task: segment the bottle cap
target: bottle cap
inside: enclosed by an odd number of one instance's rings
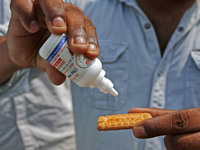
[[[118,92],[113,88],[112,88],[109,93],[116,97],[117,95],[118,97]]]
[[[117,95],[118,97],[118,92],[113,88],[114,86],[112,82],[107,78],[104,77],[105,73],[106,72],[102,69],[99,75],[93,84],[90,85],[91,88],[97,87],[100,91],[106,94],[110,93],[111,94],[116,97]]]

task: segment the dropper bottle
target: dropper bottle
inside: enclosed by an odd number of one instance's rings
[[[100,91],[106,94],[111,93],[114,97],[118,96],[118,92],[113,88],[114,86],[112,82],[107,78],[105,78],[105,73],[106,73],[102,68],[102,64],[98,58],[91,60],[87,58],[82,54],[72,54],[70,50],[67,43],[67,39],[65,35],[66,34],[61,35],[57,35],[51,34],[50,36],[42,46],[39,51],[40,56],[44,58],[47,61],[53,66],[68,77],[68,78],[81,87],[88,87],[93,88],[97,87]]]

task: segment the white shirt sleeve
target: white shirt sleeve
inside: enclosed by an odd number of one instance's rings
[[[8,25],[7,24],[3,25],[0,24],[0,36],[2,36],[6,34],[7,33]]]
[[[0,0],[0,36],[2,36],[6,34],[8,27],[8,26],[10,19],[11,14],[10,7],[10,0]]]

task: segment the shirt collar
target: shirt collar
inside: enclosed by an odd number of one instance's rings
[[[200,0],[196,0],[196,1],[191,8],[186,11],[180,23],[182,24],[180,25],[183,25],[188,29],[195,23],[200,20]],[[140,8],[137,3],[137,0],[117,0],[120,2],[125,3],[125,4],[133,7],[138,11],[143,14],[142,10]]]
[[[138,8],[137,1],[138,0],[118,0],[118,1],[126,4],[132,6],[137,6]],[[200,0],[196,0],[196,3],[200,9]]]
[[[136,9],[138,11],[143,14],[142,10],[140,8],[138,5],[137,0],[116,0],[122,3],[124,3],[129,6],[134,7],[134,9]]]
[[[137,4],[137,0],[119,0],[117,1],[127,4],[125,5],[134,6],[139,6]]]
[[[189,9],[187,10],[182,18],[182,20],[180,22],[179,26],[183,26],[186,30],[187,31],[195,24],[200,20],[200,1],[198,0],[197,0],[195,4]]]

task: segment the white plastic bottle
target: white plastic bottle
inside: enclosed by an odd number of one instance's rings
[[[97,59],[91,60],[87,58],[82,54],[75,54],[71,53],[67,43],[67,40],[65,34],[61,35],[57,35],[51,34],[51,35],[47,40],[42,46],[39,51],[40,56],[42,57],[61,72],[64,74],[75,83],[81,87],[88,87],[93,88],[97,87],[100,91],[105,93],[106,94],[110,93],[114,96],[118,96],[118,92],[112,87],[114,86],[112,82],[108,79],[104,77],[106,72],[102,69],[102,65],[99,59]]]

